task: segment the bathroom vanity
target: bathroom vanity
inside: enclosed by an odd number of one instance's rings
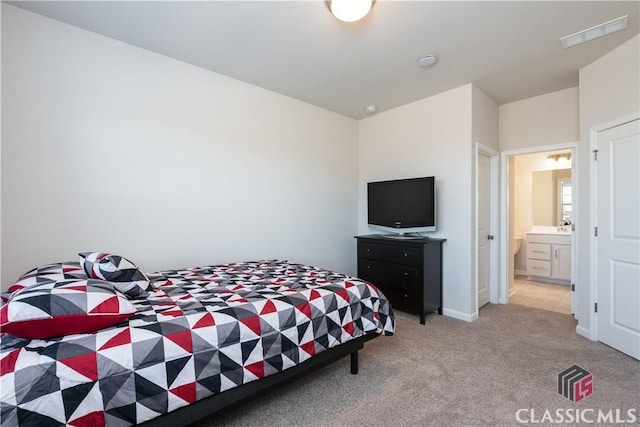
[[[530,280],[569,285],[571,280],[571,234],[567,231],[553,231],[550,226],[549,229],[545,229],[533,230],[527,233],[526,241],[527,261],[527,274]]]

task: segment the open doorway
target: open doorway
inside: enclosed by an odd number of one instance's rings
[[[500,302],[523,305],[570,315],[575,312],[575,289],[573,275],[575,268],[575,242],[573,228],[576,218],[576,193],[577,174],[576,143],[502,152],[501,189],[501,208],[503,215],[501,238],[501,259]]]

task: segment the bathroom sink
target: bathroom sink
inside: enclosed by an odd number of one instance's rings
[[[533,226],[531,230],[527,233],[536,234],[542,234],[565,235],[571,235],[571,226],[566,226],[564,230],[558,228],[553,226]]]

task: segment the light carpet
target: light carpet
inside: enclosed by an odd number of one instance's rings
[[[527,425],[586,425],[569,422],[577,415],[576,410],[583,411],[582,421],[598,421],[599,410],[606,416],[619,414],[618,420],[631,421],[628,410],[635,411],[635,425],[640,425],[640,362],[601,343],[591,341],[576,334],[573,316],[516,305],[488,305],[481,309],[479,321],[469,323],[444,316],[428,315],[426,325],[420,325],[417,316],[396,312],[396,334],[391,337],[380,337],[367,343],[360,353],[360,374],[349,374],[349,357],[272,392],[196,424],[197,427],[247,426],[502,426]],[[593,374],[593,393],[579,402],[574,402],[559,394],[557,388],[558,373],[576,364]],[[553,419],[543,423],[546,410]],[[565,423],[558,423],[560,413]]]

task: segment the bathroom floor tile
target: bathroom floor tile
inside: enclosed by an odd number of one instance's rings
[[[570,293],[570,289],[568,286],[558,285],[549,285],[543,290],[542,294],[545,295],[549,295],[560,296],[563,298]]]
[[[509,303],[528,306],[546,310],[553,311],[570,315],[571,313],[571,294],[569,286],[550,284],[525,280],[521,276],[518,280],[514,280],[514,284],[512,288],[512,292],[509,298]]]
[[[512,303],[522,305],[528,305],[531,300],[531,299],[521,295],[513,294],[515,295],[510,296],[509,299],[509,303]]]
[[[544,291],[544,287],[537,286],[533,285],[535,286],[522,286],[520,289],[516,290],[516,293],[529,298],[534,299],[540,295]]]

